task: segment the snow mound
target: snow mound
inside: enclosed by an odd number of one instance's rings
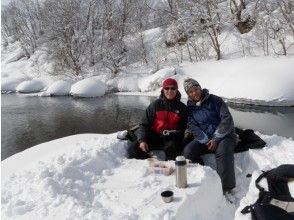
[[[69,95],[71,89],[72,83],[71,83],[67,81],[61,80],[59,80],[55,82],[51,85],[49,87],[46,92],[51,95],[57,96],[62,95]]]
[[[293,164],[294,160],[293,138],[285,138],[274,135],[270,136],[257,134],[267,142],[267,148],[251,150],[246,152],[235,154],[235,170],[237,183],[235,194],[231,196],[234,204],[230,204],[222,194],[221,184],[218,174],[209,167],[216,168],[214,155],[205,155],[204,160],[211,167],[192,164],[188,166],[188,188],[182,189],[175,188],[175,175],[163,176],[150,172],[147,160],[125,159],[126,142],[117,140],[116,133],[108,135],[90,134],[76,135],[37,145],[2,161],[2,219],[9,219],[158,219],[189,219],[212,220],[250,220],[250,215],[240,215],[240,209],[256,200],[258,195],[254,182],[260,170],[267,170],[286,163]],[[161,200],[160,193],[167,189],[172,190],[174,194],[174,201],[167,204]],[[253,173],[252,179],[246,178],[247,173]],[[294,196],[294,186],[290,186],[290,192]],[[174,162],[169,160],[168,165],[174,166]]]
[[[143,78],[139,80],[139,87],[141,91],[141,92],[145,92],[155,90],[161,87],[162,83],[163,80],[174,75],[175,75],[175,68],[171,67],[167,68],[162,69],[151,75]]]
[[[9,77],[3,77],[1,80],[1,91],[11,91],[15,92],[16,91],[16,87],[22,82],[28,79],[27,77],[19,77],[15,78]]]
[[[21,83],[16,87],[16,91],[22,93],[38,92],[44,88],[44,86],[43,82],[39,80],[34,79],[32,80],[28,80]]]
[[[139,91],[138,80],[137,78],[131,77],[124,77],[126,78],[122,78],[118,80],[117,81],[117,87],[118,91],[123,92],[134,92]]]
[[[87,78],[76,83],[71,87],[70,94],[77,97],[93,97],[102,96],[105,94],[106,90],[106,85],[102,82],[101,81],[90,78]]]
[[[214,220],[218,219],[223,208],[230,207],[222,195],[221,184],[217,173],[210,168],[197,165],[189,165],[188,170],[188,188],[184,189],[175,188],[175,178],[174,174],[170,176],[157,175],[149,171],[149,165],[146,160],[129,160],[124,157],[126,144],[117,140],[115,134],[107,135],[85,134],[63,138],[36,146],[2,161],[2,218],[17,219],[168,219],[172,218],[181,219],[203,219]],[[174,190],[174,202],[166,204],[161,200],[160,193],[166,189]],[[226,218],[232,219],[233,215],[231,211]],[[16,159],[22,166],[15,165]],[[39,159],[32,162],[31,157]],[[175,162],[169,162],[171,166]],[[209,218],[206,213],[210,213]]]

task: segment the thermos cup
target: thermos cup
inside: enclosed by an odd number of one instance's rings
[[[186,188],[187,186],[187,164],[186,160],[184,156],[177,156],[176,159],[175,163],[176,179],[176,187],[181,188]]]

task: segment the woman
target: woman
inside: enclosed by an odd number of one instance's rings
[[[217,171],[221,179],[224,192],[231,191],[235,186],[234,159],[234,149],[236,145],[236,138],[233,119],[225,102],[219,97],[209,93],[207,89],[202,89],[198,82],[196,80],[189,78],[184,81],[184,88],[189,98],[187,103],[188,111],[188,127],[195,139],[185,146],[183,154],[187,158],[193,162],[203,164],[203,161],[200,156],[205,153],[210,152],[214,152],[216,157]]]
[[[150,157],[150,151],[155,150],[162,150],[165,152],[167,160],[173,160],[181,151],[181,146],[187,121],[187,109],[185,104],[180,101],[181,95],[178,89],[177,81],[171,78],[167,78],[163,83],[160,97],[151,103],[146,110],[138,129],[136,132],[137,140],[128,142],[128,157],[130,158],[145,159]]]

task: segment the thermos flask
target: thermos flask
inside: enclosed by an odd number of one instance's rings
[[[187,186],[187,164],[186,160],[184,156],[177,156],[176,159],[175,163],[176,179],[176,187],[181,188],[186,188]]]

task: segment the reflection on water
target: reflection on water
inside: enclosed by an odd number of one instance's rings
[[[154,98],[137,96],[107,96],[96,98],[75,99],[71,97],[36,97],[14,94],[2,94],[2,109],[1,136],[2,160],[16,153],[35,145],[58,138],[81,133],[111,133],[116,131],[123,130],[139,122],[145,109]],[[294,108],[278,108],[246,106],[239,106],[230,105],[230,110],[234,118],[236,125],[245,128],[251,128],[266,134],[271,134],[275,133],[282,136],[290,137],[294,137]]]
[[[251,128],[265,134],[270,134],[268,135],[276,134],[287,137],[294,137],[294,107],[275,107],[261,106],[243,105],[239,105],[229,104],[230,110],[232,114],[235,121],[236,126],[243,128]]]
[[[123,96],[108,96],[96,98],[75,99],[71,97],[34,97],[15,94],[9,95],[2,95],[2,123],[1,121],[2,137],[1,145],[2,151],[2,160],[29,147],[58,138],[81,133],[111,133],[119,130],[123,130],[135,124],[140,120],[145,109],[149,105],[151,98],[145,97]]]

